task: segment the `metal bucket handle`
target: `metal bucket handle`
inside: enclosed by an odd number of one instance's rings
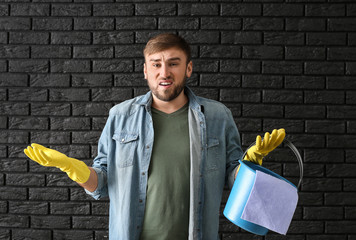
[[[286,145],[287,146],[291,149],[297,158],[299,165],[300,178],[298,183],[297,188],[299,189],[302,182],[303,174],[303,164],[301,156],[297,149],[290,141],[285,139],[284,141]],[[248,149],[254,145],[255,145],[256,142],[253,142],[246,150],[243,155],[242,158],[243,160],[247,153]]]

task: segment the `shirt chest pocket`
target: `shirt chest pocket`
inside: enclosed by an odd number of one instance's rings
[[[119,131],[121,132],[115,132],[112,138],[115,140],[115,157],[116,157],[115,161],[117,166],[121,168],[126,167],[133,165],[133,161],[135,153],[136,153],[137,145],[139,137],[138,134],[125,132]]]
[[[219,155],[218,157],[219,144],[219,140],[215,138],[210,138],[208,139],[207,150],[207,154],[206,171],[214,171],[218,169],[218,163]]]

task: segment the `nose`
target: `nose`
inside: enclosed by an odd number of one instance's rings
[[[170,75],[168,66],[165,64],[164,63],[161,67],[160,72],[161,77],[164,78],[170,78]]]

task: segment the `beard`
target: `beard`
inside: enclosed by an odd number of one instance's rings
[[[171,87],[171,88],[161,91],[158,90],[158,86],[157,88],[154,88],[152,85],[148,84],[151,91],[153,95],[159,99],[159,100],[167,102],[171,101],[178,97],[184,89],[187,81],[187,78],[185,74],[183,81],[178,85],[174,86]]]

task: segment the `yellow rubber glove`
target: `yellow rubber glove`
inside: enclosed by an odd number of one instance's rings
[[[271,136],[269,132],[266,132],[262,141],[261,137],[259,134],[256,138],[256,144],[248,149],[248,150],[243,160],[247,160],[252,162],[256,164],[262,165],[262,160],[268,153],[272,151],[279,145],[283,142],[285,135],[285,129],[274,129],[271,134]]]
[[[84,183],[88,180],[90,175],[90,171],[87,165],[83,162],[73,158],[68,157],[64,154],[52,149],[47,148],[39,144],[33,143],[24,150],[25,154],[31,159],[41,165],[51,167],[56,167],[65,172],[66,172],[69,177],[74,181],[80,183]]]

